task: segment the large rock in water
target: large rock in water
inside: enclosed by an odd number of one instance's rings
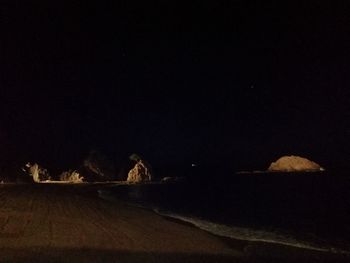
[[[272,162],[268,169],[268,171],[279,172],[309,172],[324,171],[324,169],[318,164],[305,158],[297,156],[284,156],[280,158],[275,162]]]
[[[129,171],[127,181],[136,183],[150,181],[152,180],[151,168],[149,164],[146,162],[142,160],[139,160],[134,167]]]

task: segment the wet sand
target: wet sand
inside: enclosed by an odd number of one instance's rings
[[[27,184],[11,185],[0,185],[0,262],[283,262],[348,262],[349,258],[343,255],[336,255],[280,246],[230,240],[217,237],[187,224],[182,224],[177,221],[167,219],[144,209],[135,208],[123,203],[112,203],[98,198],[96,191],[100,185]]]

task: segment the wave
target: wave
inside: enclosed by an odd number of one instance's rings
[[[343,250],[330,247],[326,247],[315,244],[305,241],[298,240],[292,237],[279,233],[270,231],[256,230],[249,228],[230,226],[225,225],[216,223],[201,219],[177,214],[169,212],[163,211],[157,208],[154,208],[153,211],[160,215],[180,220],[191,224],[201,229],[211,233],[218,236],[226,237],[238,240],[241,240],[253,242],[260,242],[271,243],[294,247],[318,251],[335,253],[340,254],[350,254],[350,251]]]
[[[145,208],[153,211],[162,216],[176,219],[191,224],[196,227],[218,236],[240,240],[254,242],[260,242],[278,244],[293,247],[318,251],[350,255],[350,251],[325,246],[316,244],[316,242],[312,242],[300,240],[286,234],[276,231],[259,230],[250,228],[231,226],[225,225],[190,216],[182,215],[168,211],[163,210],[157,207],[140,202],[125,202],[131,205],[140,208]],[[100,198],[110,201],[116,201],[120,200],[107,191],[98,190]]]

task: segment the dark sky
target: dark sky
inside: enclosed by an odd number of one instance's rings
[[[75,1],[37,1],[23,4],[19,1],[1,1],[1,42],[0,137],[3,148],[1,152],[5,159],[11,156],[40,162],[53,166],[77,162],[91,149],[97,149],[113,158],[124,158],[133,152],[138,152],[157,165],[191,163],[224,164],[245,168],[265,168],[273,160],[282,155],[295,154],[307,157],[331,168],[349,167],[350,104],[349,75],[350,47],[350,5],[343,2],[330,4],[296,2],[279,4],[253,3],[249,1],[193,1],[182,6],[176,1],[160,1],[140,3],[129,1],[99,1],[93,4]]]

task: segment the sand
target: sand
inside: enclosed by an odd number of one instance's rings
[[[335,256],[283,247],[222,239],[192,226],[167,219],[147,210],[133,207],[123,203],[108,202],[99,198],[96,194],[97,187],[102,186],[90,185],[77,185],[21,184],[17,185],[0,185],[0,262],[273,262],[301,260],[320,262],[332,262]],[[346,258],[342,256],[335,259],[346,262]]]

